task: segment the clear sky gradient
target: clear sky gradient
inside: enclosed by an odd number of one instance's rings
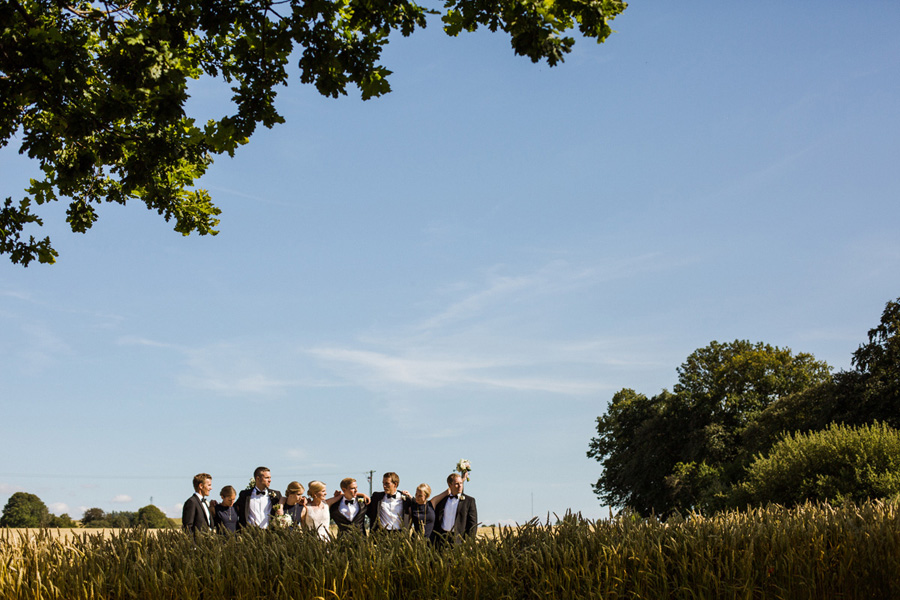
[[[322,478],[332,491],[343,476],[355,476],[366,491],[365,472],[397,471],[406,490],[427,481],[437,492],[460,457],[472,462],[471,493],[484,523],[512,523],[573,510],[593,519],[609,514],[590,490],[601,468],[585,455],[597,416],[623,386],[651,395],[676,382],[676,369],[690,352],[715,340],[749,339],[807,352],[843,370],[889,300],[900,296],[900,2],[635,2],[613,25],[616,33],[602,46],[581,40],[563,65],[552,69],[513,55],[507,37],[482,33],[446,38],[437,22],[410,38],[395,38],[384,56],[394,92],[378,100],[326,99],[295,81],[278,96],[287,124],[260,132],[232,158],[219,158],[202,182],[224,211],[218,237],[183,237],[143,205],[101,207],[99,223],[85,236],[66,231],[63,206],[52,207],[45,228],[61,255],[57,265],[22,268],[0,260],[0,504],[16,491],[34,492],[55,512],[80,517],[85,507],[132,511],[151,502],[177,517],[197,471],[213,474],[214,496],[224,484],[244,487],[258,464],[271,467],[275,488]],[[18,197],[35,169],[14,147],[0,152],[0,196]],[[191,107],[205,117],[222,114],[222,87],[206,82],[194,87]]]

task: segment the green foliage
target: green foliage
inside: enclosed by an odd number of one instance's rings
[[[139,509],[135,517],[134,524],[149,528],[171,528],[175,527],[175,523],[166,516],[164,512],[154,505],[148,505]]]
[[[106,513],[101,509],[97,507],[93,507],[84,511],[81,522],[84,527],[107,527],[109,526],[106,520]]]
[[[47,507],[41,499],[36,495],[24,492],[15,492],[9,498],[0,517],[0,527],[30,528],[47,526],[50,520],[50,514]]]
[[[595,492],[608,504],[615,506],[627,506],[646,514],[653,512],[660,514],[668,509],[667,497],[662,488],[665,477],[670,473],[671,456],[678,451],[680,423],[685,420],[679,400],[666,390],[650,399],[629,389],[623,389],[614,395],[605,414],[597,418],[597,437],[591,438],[588,456],[603,462],[603,474],[594,486]]]
[[[690,399],[691,405],[711,414],[719,414],[733,425],[743,425],[756,413],[783,396],[801,391],[829,379],[830,370],[827,364],[816,360],[811,354],[801,353],[794,356],[790,349],[774,347],[760,342],[753,344],[745,340],[737,340],[731,343],[721,344],[715,341],[703,348],[694,351],[678,369],[679,379],[672,391]]]
[[[749,458],[741,449],[741,432],[778,399],[829,382],[830,368],[810,355],[759,343],[737,340],[730,343],[714,342],[692,353],[678,369],[678,382],[671,393],[665,390],[651,399],[626,388],[615,394],[606,412],[597,419],[597,436],[591,439],[587,455],[603,463],[603,473],[594,486],[595,493],[610,505],[629,507],[644,515],[696,510],[711,511],[724,508],[731,485],[738,481]]]
[[[867,503],[861,506],[808,505],[790,510],[778,507],[662,521],[632,516],[594,522],[570,514],[552,525],[533,522],[438,551],[422,540],[394,535],[324,543],[308,531],[248,531],[236,536],[186,535],[179,531],[127,530],[108,537],[80,533],[62,542],[45,533],[21,543],[0,543],[0,597],[21,600],[44,598],[120,598],[160,600],[203,597],[244,599],[343,598],[370,600],[569,598],[701,599],[708,598],[840,598],[848,600],[893,597],[900,584],[899,510],[894,503]]]
[[[91,527],[118,528],[124,528],[133,527],[136,523],[137,513],[130,511],[113,511],[109,513],[101,520],[92,524]]]
[[[883,424],[866,425],[859,427],[831,424],[827,429],[815,432],[789,435],[773,446],[766,456],[760,456],[748,468],[746,480],[736,488],[735,503],[763,504],[770,502],[792,507],[807,500],[836,502],[851,501],[860,502],[870,499],[885,498],[900,494],[900,432]]]
[[[842,423],[850,425],[860,425],[881,422],[900,430],[900,337],[896,336],[900,328],[900,299],[887,303],[879,326],[868,331],[869,343],[860,346],[853,356],[854,371],[841,371],[828,381],[780,399],[766,408],[742,430],[741,443],[745,455],[750,456],[766,451],[787,433],[818,431],[827,427],[829,423]]]
[[[842,407],[847,415],[843,420],[859,424],[875,418],[896,428],[900,428],[900,334],[900,298],[887,303],[878,326],[868,331],[868,343],[861,346],[853,355],[853,362],[856,371],[857,394],[853,405]],[[867,420],[862,420],[857,417],[861,412]]]
[[[51,515],[47,526],[51,528],[75,528],[79,525],[66,513],[64,513],[59,516]]]
[[[268,128],[284,121],[273,106],[278,87],[286,84],[289,59],[298,60],[300,83],[313,84],[321,95],[339,97],[355,84],[364,100],[390,92],[389,70],[378,62],[392,31],[406,36],[426,24],[426,15],[439,13],[408,0],[375,3],[369,0],[301,0],[228,2],[197,0],[62,3],[49,0],[10,0],[0,4],[0,148],[15,137],[21,140],[20,151],[39,163],[43,178],[32,180],[22,200],[6,198],[0,211],[0,253],[25,266],[33,260],[52,264],[58,255],[47,238],[37,239],[26,231],[44,224],[36,209],[61,199],[70,199],[66,219],[72,231],[85,233],[99,218],[97,207],[104,202],[140,201],[184,234],[215,235],[219,212],[206,190],[192,188],[218,154],[232,154],[250,138],[260,124]],[[446,0],[442,15],[445,31],[451,36],[483,27],[509,34],[515,53],[556,65],[575,43],[566,33],[576,27],[584,36],[602,42],[612,33],[608,23],[627,7],[621,0],[551,0]],[[189,82],[206,75],[231,85],[232,113],[202,125],[185,113]]]

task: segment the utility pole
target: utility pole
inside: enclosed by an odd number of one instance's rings
[[[371,496],[373,492],[373,482],[374,470],[370,470],[368,473],[367,479],[369,484],[369,495],[371,498]]]

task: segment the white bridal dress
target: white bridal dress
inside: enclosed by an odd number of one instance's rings
[[[309,504],[306,507],[305,525],[309,528],[315,530],[321,539],[326,540],[330,540],[330,516],[329,507],[323,502],[319,507]]]

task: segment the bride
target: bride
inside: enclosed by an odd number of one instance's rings
[[[317,480],[309,482],[308,488],[308,492],[311,502],[306,504],[306,511],[303,519],[306,527],[315,531],[320,539],[327,540],[331,540],[330,525],[330,515],[328,503],[326,501],[327,492],[325,483]]]

